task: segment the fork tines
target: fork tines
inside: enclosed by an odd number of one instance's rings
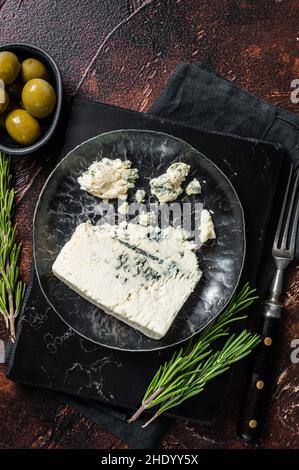
[[[273,244],[273,256],[278,256],[285,257],[290,259],[294,259],[296,237],[299,215],[299,196],[298,192],[299,180],[299,171],[294,169],[294,165],[292,165],[290,169],[287,186],[279,220]]]

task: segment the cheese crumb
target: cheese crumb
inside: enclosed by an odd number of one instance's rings
[[[209,240],[210,239],[215,239],[216,237],[215,231],[214,228],[214,224],[210,213],[207,209],[203,209],[201,213],[200,232],[200,240],[202,244]]]
[[[160,203],[165,203],[175,201],[179,195],[183,192],[181,185],[186,179],[188,175],[190,170],[190,166],[184,163],[179,162],[171,164],[166,172],[158,177],[154,178],[150,181],[151,193],[156,196]]]
[[[132,163],[129,160],[125,161],[118,159],[103,158],[102,160],[93,162],[89,167],[78,179],[81,188],[91,194],[104,200],[115,199],[117,198],[126,199],[128,190],[135,187],[135,183],[139,176],[137,168],[131,168]]]
[[[137,203],[140,203],[144,202],[145,197],[146,195],[146,191],[142,190],[138,189],[140,190],[137,190],[135,195],[135,199]]]
[[[127,203],[126,201],[122,203],[118,208],[118,212],[123,215],[124,215],[128,214],[129,210],[129,206],[128,201]]]
[[[189,195],[193,195],[200,194],[201,192],[201,185],[199,181],[195,178],[187,185],[186,190],[186,194]]]

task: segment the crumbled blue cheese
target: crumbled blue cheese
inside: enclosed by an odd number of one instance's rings
[[[95,196],[105,200],[113,199],[117,198],[126,199],[128,190],[135,187],[135,183],[138,178],[138,170],[135,168],[131,168],[132,163],[129,161],[123,161],[119,159],[115,159],[103,158],[102,160],[93,162],[89,167],[78,179],[81,189],[86,191]]]
[[[201,243],[204,243],[210,239],[215,239],[216,237],[214,226],[214,224],[210,213],[207,209],[203,209],[201,213],[201,218],[199,230],[200,230],[200,239]]]
[[[152,211],[148,211],[150,212],[141,212],[139,216],[139,224],[143,226],[145,226],[154,225],[156,222],[156,213]]]
[[[181,185],[186,179],[188,175],[190,170],[190,166],[184,163],[178,162],[171,165],[166,172],[158,177],[151,179],[150,182],[151,193],[156,196],[160,203],[165,203],[174,201],[183,191]]]
[[[153,227],[153,236],[148,237],[148,228],[132,223],[124,223],[114,226],[107,224],[94,226],[89,223],[82,223],[76,229],[73,235],[60,252],[53,266],[53,273],[73,290],[106,312],[140,331],[151,338],[160,339],[166,334],[179,311],[194,289],[202,274],[198,266],[193,244],[180,234],[180,229],[169,227],[163,230]]]
[[[128,214],[129,210],[129,206],[128,202],[124,201],[126,202],[124,202],[118,207],[118,211],[121,215],[125,215]]]
[[[146,194],[146,191],[140,189],[138,190],[137,190],[135,195],[135,199],[137,203],[141,203],[144,202]]]
[[[186,194],[189,195],[193,195],[200,194],[201,192],[201,185],[199,181],[195,178],[187,185],[186,190]]]

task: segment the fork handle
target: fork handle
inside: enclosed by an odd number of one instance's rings
[[[271,388],[273,365],[276,355],[281,315],[271,316],[271,309],[266,303],[266,307],[262,321],[260,336],[261,336],[261,342],[256,351],[256,355],[254,361],[254,365],[248,390],[246,392],[244,403],[238,425],[238,433],[243,440],[249,443],[254,443],[259,437],[262,430],[265,416],[265,411],[269,389]]]

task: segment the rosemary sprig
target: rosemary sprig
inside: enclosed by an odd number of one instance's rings
[[[136,420],[142,413],[146,409],[159,406],[155,414],[144,426],[145,427],[162,413],[171,408],[180,404],[187,399],[200,393],[204,388],[207,382],[227,370],[234,363],[246,356],[259,342],[259,337],[250,333],[245,330],[238,335],[231,335],[221,350],[213,353],[210,346],[216,340],[229,334],[229,329],[232,323],[244,319],[247,315],[238,315],[238,313],[253,303],[257,297],[254,290],[247,283],[236,296],[235,295],[228,306],[220,316],[205,329],[197,340],[191,340],[187,346],[175,352],[169,361],[165,362],[158,370],[148,387],[143,398],[141,406],[131,418],[129,422]]]
[[[9,329],[12,340],[15,338],[15,320],[20,310],[25,292],[25,285],[20,278],[20,274],[18,264],[21,248],[21,244],[15,242],[16,225],[13,224],[14,201],[14,191],[12,187],[11,163],[10,157],[0,152],[0,312],[4,318],[7,329]]]

